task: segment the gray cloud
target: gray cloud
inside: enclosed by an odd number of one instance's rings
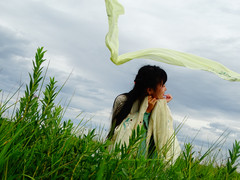
[[[28,75],[26,74],[22,74],[22,72],[27,71],[30,69],[31,65],[31,61],[28,56],[30,53],[26,50],[29,46],[30,42],[25,39],[21,37],[21,34],[19,34],[6,27],[0,26],[0,35],[1,39],[0,44],[0,61],[1,67],[0,65],[1,72],[0,70],[1,87],[4,91],[8,91],[9,89],[18,88],[19,85],[21,81],[25,81]]]

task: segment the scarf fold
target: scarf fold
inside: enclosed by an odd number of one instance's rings
[[[174,132],[172,115],[165,99],[159,99],[156,104],[151,114],[147,131],[146,142],[146,149],[148,149],[150,141],[151,136],[153,135],[154,140],[158,156],[163,158],[164,160],[169,161],[175,162],[181,151],[178,141]],[[133,129],[136,132],[138,125],[141,129],[143,125],[143,117],[146,110],[148,106],[148,97],[146,97],[141,104],[137,101],[134,103],[129,115],[126,117],[120,125],[116,127],[112,140],[112,144],[110,148],[111,151],[116,144],[124,145],[129,146],[129,139],[132,135]],[[147,158],[147,153],[146,156]]]

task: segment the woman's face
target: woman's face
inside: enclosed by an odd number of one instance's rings
[[[159,84],[157,84],[156,89],[152,89],[152,88],[148,91],[149,95],[150,95],[154,98],[159,99],[163,99],[164,97],[165,92],[167,89],[164,83],[162,86],[159,82]]]

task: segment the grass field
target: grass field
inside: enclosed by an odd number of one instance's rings
[[[192,144],[186,143],[181,154],[174,164],[167,162],[162,159],[147,159],[142,156],[135,157],[135,151],[141,138],[140,135],[132,139],[129,147],[117,147],[110,153],[107,148],[110,142],[97,140],[94,128],[87,133],[83,133],[84,128],[81,124],[76,128],[70,120],[63,122],[64,110],[62,106],[55,103],[56,96],[60,93],[61,88],[57,88],[55,78],[50,78],[46,86],[43,86],[45,79],[42,64],[45,61],[43,48],[38,48],[33,63],[33,72],[29,75],[30,79],[29,83],[26,87],[24,96],[19,99],[16,103],[9,105],[11,97],[6,100],[2,100],[0,106],[0,173],[1,179],[240,179],[240,174],[236,171],[240,154],[240,141],[235,141],[233,148],[229,150],[229,156],[227,161],[217,165],[213,150],[217,143],[210,147],[208,151],[200,156],[196,156]],[[13,109],[11,115],[5,113],[11,108]]]

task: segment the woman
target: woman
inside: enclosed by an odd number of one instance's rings
[[[165,95],[166,88],[165,84],[167,80],[167,75],[164,70],[157,66],[146,65],[139,69],[138,73],[134,81],[135,84],[133,88],[130,92],[117,96],[114,102],[112,119],[110,131],[107,137],[111,140],[116,141],[116,133],[119,137],[119,129],[120,125],[125,126],[121,132],[129,139],[130,134],[126,136],[126,130],[124,131],[126,128],[126,124],[131,128],[136,127],[136,124],[143,125],[147,132],[149,137],[147,141],[148,155],[152,153],[155,149],[156,140],[158,139],[156,134],[160,134],[154,129],[153,124],[159,123],[156,121],[163,121],[157,117],[158,110],[155,110],[154,117],[158,118],[150,118],[153,111],[158,101],[161,100],[163,104],[171,101],[173,97],[169,94]],[[136,119],[140,118],[140,120],[134,120],[137,122],[130,122],[129,119],[131,120],[134,118],[127,118],[131,113],[136,114]],[[161,105],[167,110],[162,111],[168,111],[166,105]],[[152,128],[150,131],[149,127],[150,123]],[[144,114],[141,116],[140,110]],[[166,117],[169,115],[163,117],[163,120]],[[122,134],[119,138],[121,139]]]

